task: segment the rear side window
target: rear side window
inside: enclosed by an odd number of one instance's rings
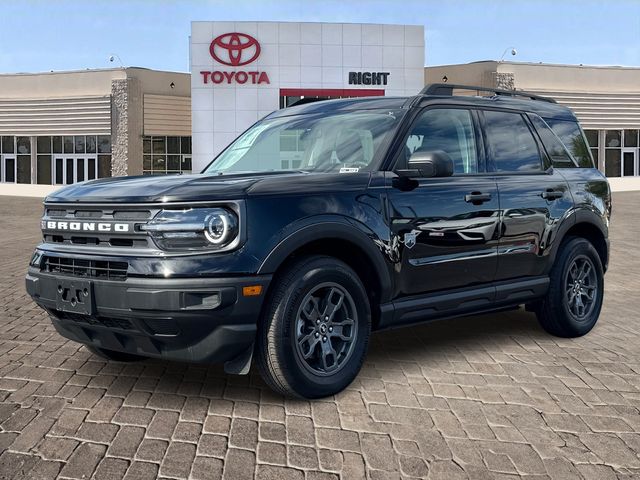
[[[541,139],[545,149],[552,162],[553,166],[557,168],[576,168],[576,164],[560,139],[556,135],[543,119],[536,115],[530,115],[531,120],[535,128]]]
[[[530,129],[522,116],[518,113],[490,111],[484,111],[485,125],[485,130],[495,171],[500,172],[510,172],[519,173],[538,172],[542,170],[541,157],[535,140]]]
[[[562,141],[575,160],[579,167],[584,168],[593,168],[594,166],[590,151],[582,131],[577,122],[571,121],[552,119],[544,119],[554,132]]]

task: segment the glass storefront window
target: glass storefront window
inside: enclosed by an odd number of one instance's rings
[[[192,146],[191,139],[192,141],[191,137],[181,137],[181,153],[184,154],[191,154],[192,152],[191,148]]]
[[[98,178],[106,178],[112,176],[111,165],[111,155],[98,155]]]
[[[63,153],[73,154],[74,150],[74,141],[72,136],[67,136],[63,137]]]
[[[31,159],[30,155],[17,155],[17,183],[27,184],[31,184]]]
[[[177,172],[176,173],[180,171],[180,155],[168,155],[167,158],[167,171],[173,172]]]
[[[86,153],[96,153],[97,149],[96,138],[95,136],[87,136],[86,139]]]
[[[12,183],[16,182],[15,169],[15,158],[8,158],[4,157],[4,178],[5,182]]]
[[[37,167],[36,165],[37,178],[36,180],[38,184],[52,184],[52,174],[51,169],[52,155],[43,155],[39,154],[37,157]]]
[[[605,147],[621,147],[621,130],[606,130],[605,137]]]
[[[147,136],[143,138],[143,174],[147,175],[185,173],[190,173],[192,168],[191,153],[191,137],[166,136]]]
[[[152,166],[153,170],[160,173],[164,173],[165,170],[166,172],[166,156],[162,155],[154,155],[153,157],[153,161]]]
[[[587,140],[589,147],[598,147],[599,143],[599,130],[585,130],[584,132],[587,139]]]
[[[638,135],[639,131],[637,130],[629,129],[631,130],[625,130],[624,133],[624,147],[638,147],[639,143],[638,142]]]
[[[16,137],[16,145],[17,153],[20,154],[29,154],[31,151],[30,137]]]
[[[111,176],[111,143],[110,136],[82,135],[59,135],[55,136],[36,136],[35,141],[36,145],[35,180],[38,184],[68,184],[103,177]],[[26,178],[27,167],[25,163],[22,168],[23,174],[22,179]],[[107,153],[98,155],[98,153],[103,151]],[[29,166],[29,176],[31,173],[31,166]],[[23,146],[27,145],[23,141]]]
[[[605,158],[605,175],[608,177],[621,177],[621,149],[606,149]]]
[[[98,153],[111,153],[111,137],[109,136],[99,136],[97,137],[98,147]]]
[[[4,136],[3,135],[1,145],[2,143],[2,153],[15,153],[15,137],[13,136]]]
[[[170,154],[179,154],[180,152],[180,137],[167,137],[167,153]]]
[[[56,136],[52,138],[53,153],[61,153],[63,152],[62,141],[62,137],[58,136]]]
[[[51,153],[52,149],[51,142],[51,137],[49,136],[39,136],[36,141],[37,147],[37,152],[38,154],[45,153]]]
[[[166,152],[166,137],[152,137],[152,153],[157,154],[165,154]]]
[[[83,136],[75,136],[74,139],[75,148],[75,152],[76,154],[80,154],[85,153],[85,137]]]

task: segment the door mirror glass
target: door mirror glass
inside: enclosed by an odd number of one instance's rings
[[[445,177],[452,176],[454,171],[454,163],[450,156],[445,152],[441,150],[435,150],[433,151],[418,151],[413,153],[409,159],[408,164],[408,171],[404,172],[405,176],[430,178],[431,177]]]

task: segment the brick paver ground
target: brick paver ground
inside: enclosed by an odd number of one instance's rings
[[[226,376],[220,368],[149,360],[134,364],[105,362],[56,334],[46,316],[25,295],[23,278],[29,256],[39,237],[40,201],[0,196],[0,478],[150,479],[155,478],[308,479],[479,478],[572,478],[599,479],[640,477],[640,322],[636,311],[640,306],[640,192],[615,195],[610,270],[606,279],[606,300],[600,322],[587,337],[571,340],[553,338],[542,331],[532,315],[521,311],[467,318],[375,334],[365,366],[352,386],[336,397],[314,402],[286,400],[270,392],[254,372],[249,376]]]

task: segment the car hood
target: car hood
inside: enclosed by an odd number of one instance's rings
[[[45,202],[84,203],[157,203],[230,200],[244,198],[250,195],[273,194],[308,193],[333,190],[349,190],[367,187],[369,174],[365,172],[349,174],[294,172],[268,172],[225,175],[195,174],[187,175],[117,177],[89,181],[71,185],[55,191],[46,198]]]

